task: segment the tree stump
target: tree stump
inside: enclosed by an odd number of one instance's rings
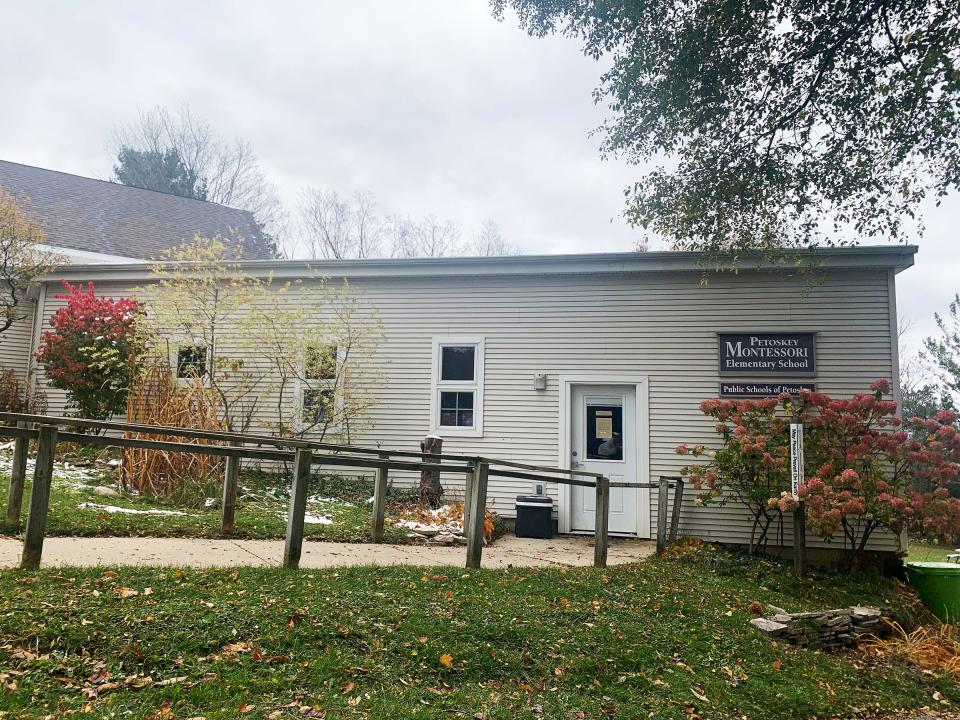
[[[438,470],[432,470],[422,469],[420,480],[420,500],[435,509],[439,507],[444,491],[440,481],[440,474]],[[423,462],[430,463],[438,463],[436,459],[428,458],[429,454],[440,454],[442,450],[442,438],[435,436],[427,436],[420,444],[423,455]]]

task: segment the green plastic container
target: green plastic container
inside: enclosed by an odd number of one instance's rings
[[[906,562],[905,566],[910,583],[917,591],[925,606],[942,621],[952,623],[960,622],[960,564],[941,562]]]

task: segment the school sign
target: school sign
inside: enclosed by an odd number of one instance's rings
[[[764,332],[762,333],[738,333],[718,334],[719,348],[719,370],[721,374],[735,374],[812,376],[816,373],[815,350],[815,333],[790,333]]]

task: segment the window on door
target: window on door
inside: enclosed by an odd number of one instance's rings
[[[434,431],[442,435],[481,436],[482,431],[484,339],[475,337],[434,338],[432,378],[431,420]]]
[[[586,410],[586,437],[585,439],[586,459],[619,461],[623,461],[623,425],[622,405],[592,405],[588,404]]]

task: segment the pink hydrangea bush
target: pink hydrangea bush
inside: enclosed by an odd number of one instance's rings
[[[789,445],[789,423],[778,410],[780,402],[776,397],[754,400],[731,400],[707,399],[700,404],[701,411],[715,420],[715,430],[722,439],[721,447],[711,450],[700,444],[692,448],[685,445],[677,446],[676,453],[697,458],[705,458],[707,462],[692,464],[682,470],[698,490],[697,503],[705,505],[714,503],[721,505],[733,500],[745,505],[752,518],[750,551],[753,552],[769,543],[771,527],[783,534],[782,512],[774,498],[778,497],[788,473]]]
[[[708,501],[731,496],[746,505],[754,518],[754,534],[766,542],[768,525],[796,507],[796,500],[789,491],[789,421],[793,416],[805,424],[805,481],[799,488],[799,497],[805,500],[808,530],[827,540],[841,535],[852,563],[878,528],[885,527],[897,534],[908,527],[943,541],[960,531],[960,499],[951,498],[945,487],[960,475],[960,437],[954,412],[943,412],[928,420],[913,418],[905,423],[898,417],[896,404],[890,397],[889,381],[875,380],[868,393],[859,393],[848,399],[834,399],[822,393],[804,391],[798,396],[736,401],[708,400],[701,403],[701,410],[714,419],[723,445],[714,451],[693,452],[681,445],[677,453],[703,457],[708,461],[684,469]]]

